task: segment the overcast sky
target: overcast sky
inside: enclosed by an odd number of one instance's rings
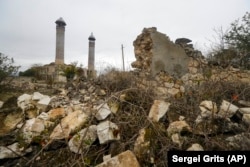
[[[65,63],[77,62],[87,68],[88,46],[88,38],[92,31],[96,39],[96,64],[97,70],[109,66],[115,66],[121,69],[121,43],[125,47],[124,49],[126,68],[129,68],[131,62],[135,60],[133,42],[142,31],[144,27],[157,27],[158,31],[164,33],[169,36],[172,41],[180,37],[186,37],[192,40],[194,45],[202,51],[206,49],[204,45],[209,45],[208,39],[212,39],[214,35],[213,29],[221,26],[225,29],[230,28],[230,23],[237,19],[242,17],[245,13],[250,11],[250,0],[0,0],[0,52],[14,58],[16,64],[22,66],[21,70],[25,70],[35,64],[48,64],[55,61],[56,21],[59,17],[63,17],[67,25],[65,33]]]

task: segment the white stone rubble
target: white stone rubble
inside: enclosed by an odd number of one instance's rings
[[[120,154],[119,154],[116,156],[111,158],[96,166],[97,167],[140,167],[140,165],[135,156],[130,150],[128,150],[124,152]]]
[[[86,148],[90,147],[93,142],[97,139],[97,127],[96,125],[92,125],[88,127],[83,129],[73,136],[70,140],[68,144],[70,149],[72,152],[80,154],[82,152],[82,148]]]
[[[191,144],[193,145],[186,150],[188,151],[204,151],[203,147],[199,144],[197,143],[193,144]]]
[[[111,113],[111,111],[107,103],[103,104],[102,104],[97,107],[97,112],[95,116],[97,119],[98,120],[103,120],[107,118]]]
[[[157,122],[165,115],[169,108],[170,104],[171,103],[160,100],[155,100],[152,106],[151,107],[149,114],[148,118],[149,116],[149,120],[150,119],[155,122]]]
[[[26,154],[27,153],[32,152],[32,148],[24,149],[24,147],[22,147],[18,144],[20,143],[14,143],[8,146],[0,146],[0,159],[13,158],[20,157]]]
[[[56,126],[50,136],[50,139],[60,139],[67,138],[70,134],[72,132],[76,130],[82,126],[83,126],[86,121],[87,121],[88,117],[83,111],[79,110],[78,110],[71,113],[62,119],[60,123]]]
[[[223,100],[221,106],[220,105],[220,110],[218,114],[222,117],[227,118],[231,118],[236,112],[239,108],[231,103],[225,100]]]
[[[103,144],[113,140],[120,140],[120,135],[118,126],[114,123],[109,121],[105,121],[100,123],[97,125],[97,133],[100,144]]]

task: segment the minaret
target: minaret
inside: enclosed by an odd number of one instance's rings
[[[64,64],[64,44],[65,28],[66,24],[62,17],[61,17],[55,22],[56,24],[56,53],[55,64]]]
[[[95,40],[96,40],[94,36],[93,37],[93,33],[91,33],[91,34],[88,39],[89,39],[89,46],[88,61],[88,68],[89,72],[92,72],[92,74],[95,70],[95,64],[94,66],[95,60]]]

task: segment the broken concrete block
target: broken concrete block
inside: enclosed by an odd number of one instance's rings
[[[32,96],[27,94],[22,94],[24,95],[19,96],[17,100],[17,104],[19,108],[20,107],[24,112],[27,108],[27,106],[28,108],[30,103],[31,105],[31,102]]]
[[[104,162],[96,166],[97,167],[140,167],[139,163],[136,158],[134,154],[129,150],[126,151],[116,156],[111,158]]]
[[[250,114],[250,107],[246,108],[241,108],[239,109],[240,113],[245,114]]]
[[[36,106],[39,110],[41,112],[45,112],[48,110],[46,110],[51,100],[51,98],[49,96],[45,95],[44,94],[43,98],[42,98],[38,101]]]
[[[0,127],[0,134],[5,132],[6,133],[14,129],[18,124],[22,122],[23,118],[23,113],[20,109],[19,111],[12,112],[7,115],[3,121],[2,119],[3,123],[3,126]]]
[[[97,133],[100,144],[106,143],[113,140],[120,140],[120,136],[119,129],[117,125],[109,121],[105,121],[100,123],[97,125]]]
[[[217,113],[217,107],[216,103],[211,101],[205,100],[200,103],[199,107],[203,113],[203,111],[210,111],[212,113]]]
[[[191,128],[186,121],[174,121],[176,122],[172,122],[169,126],[167,130],[168,136],[172,136],[172,134],[184,132],[191,132],[192,130]]]
[[[103,104],[102,104],[97,107],[97,112],[95,116],[98,120],[103,120],[108,117],[111,113],[111,111],[107,103]]]
[[[51,98],[49,96],[45,95],[44,94],[43,98],[41,98],[38,102],[38,104],[45,105],[47,106],[47,104],[48,106],[51,100]]]
[[[150,119],[153,121],[158,122],[160,119],[161,118],[165,115],[169,108],[170,104],[171,103],[160,100],[155,100],[152,106],[151,107],[149,114],[148,118],[149,116],[149,120]]]
[[[96,125],[92,125],[88,127],[83,129],[72,137],[69,142],[68,144],[70,149],[72,152],[80,154],[82,152],[82,148],[86,148],[90,147],[93,142],[97,139],[97,127]]]
[[[20,146],[19,143],[14,143],[8,146],[0,146],[0,159],[13,158],[20,157],[28,153],[32,152],[32,148],[31,147],[26,149],[25,148]]]
[[[250,114],[243,114],[242,121],[247,124],[250,125]]]
[[[42,99],[43,97],[44,99],[44,95],[38,92],[34,92],[32,96],[32,100],[38,101]]]
[[[186,150],[188,151],[204,151],[203,147],[199,144],[197,143],[193,144],[191,144],[193,145]]]
[[[239,108],[236,106],[225,100],[223,100],[221,106],[220,105],[220,110],[218,114],[222,117],[224,117],[231,118],[236,112]]]
[[[196,123],[197,124],[203,121],[204,119],[211,118],[214,113],[214,116],[218,112],[216,103],[211,101],[205,100],[201,102],[199,106],[199,107],[201,111],[200,116],[199,114],[195,121]]]
[[[247,107],[250,107],[250,101],[239,100],[238,103]]]
[[[44,121],[40,119],[36,118],[31,118],[33,119],[26,120],[26,121],[24,125],[21,130],[22,132],[22,136],[24,140],[26,143],[30,143],[32,141],[33,137],[38,136],[42,133],[41,132],[45,130],[45,128]]]
[[[86,122],[88,118],[87,114],[86,114],[82,111],[80,109],[69,114],[61,120],[61,121],[54,129],[50,136],[50,139],[60,139],[67,138],[71,132],[75,131],[76,130],[82,126],[83,126],[85,122]]]

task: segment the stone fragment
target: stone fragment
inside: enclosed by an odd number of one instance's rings
[[[87,92],[87,90],[85,89],[81,89],[80,92],[81,94],[85,95]]]
[[[33,137],[38,136],[40,135],[42,131],[44,131],[45,128],[44,121],[36,118],[31,118],[33,119],[26,120],[26,121],[21,130],[22,133],[22,137],[26,143],[30,143],[32,141]]]
[[[120,105],[121,104],[117,101],[112,101],[114,102],[110,102],[109,105],[110,109],[113,114],[116,114],[119,109]]]
[[[173,143],[178,144],[179,148],[181,148],[183,144],[183,140],[180,135],[179,133],[174,133],[176,134],[172,134],[171,138]]]
[[[188,66],[191,67],[198,67],[200,64],[197,60],[193,59],[189,61]]]
[[[71,151],[78,154],[82,153],[83,149],[90,147],[93,142],[97,139],[97,127],[96,125],[92,125],[88,127],[83,129],[73,136],[70,140],[68,144]]]
[[[185,91],[185,87],[184,86],[180,86],[180,92],[184,93]]]
[[[48,113],[44,112],[41,113],[41,114],[36,117],[39,119],[44,120],[48,120],[49,118]]]
[[[95,91],[95,87],[94,86],[90,86],[88,89],[88,90],[89,93],[93,93]]]
[[[210,119],[212,116],[213,115],[215,116],[217,113],[218,112],[216,103],[211,101],[205,100],[201,102],[199,106],[199,107],[201,111],[200,115],[198,115],[197,119],[195,121],[196,125],[197,124],[201,122],[205,119]]]
[[[168,88],[162,87],[156,87],[155,91],[157,95],[162,96],[166,96],[168,93]]]
[[[56,108],[54,109],[53,109],[48,112],[48,119],[53,121],[54,120],[62,118],[66,115],[66,113],[64,109],[65,108]]]
[[[30,119],[35,118],[39,115],[39,110],[34,106],[32,106],[32,107],[28,109],[25,111],[26,115],[26,118]]]
[[[1,127],[0,126],[0,131],[4,133],[6,133],[14,129],[17,125],[18,124],[21,122],[22,122],[23,116],[23,112],[21,111],[14,111],[16,112],[9,113],[5,118],[3,121],[3,125],[5,126]]]
[[[104,156],[103,155],[103,160],[104,162],[110,160],[111,158],[111,154],[109,154]]]
[[[32,98],[32,100],[37,101],[42,100],[40,99],[44,98],[44,95],[38,92],[34,92]]]
[[[185,117],[181,115],[180,117],[179,115],[179,121],[184,121],[185,119]]]
[[[43,98],[42,98],[38,101],[36,106],[39,110],[41,112],[47,112],[47,110],[46,110],[51,100],[51,98],[49,96],[45,95],[44,94]]]
[[[247,124],[250,125],[250,114],[243,114],[242,121]]]
[[[188,125],[186,121],[177,121],[170,123],[170,124],[167,130],[168,136],[172,136],[172,134],[184,132],[191,132],[192,130],[190,126]]]
[[[203,147],[199,144],[197,143],[193,144],[191,144],[193,145],[186,150],[188,151],[204,151]]]
[[[102,89],[97,89],[96,92],[97,95],[101,96],[105,96],[106,95],[106,91]]]
[[[246,149],[250,144],[250,133],[243,133],[239,134],[232,136],[226,138],[225,141],[229,143],[228,144],[232,150],[246,150]]]
[[[187,38],[179,38],[175,40],[175,43],[178,44],[187,44],[193,41]]]
[[[245,114],[250,114],[250,107],[246,108],[241,108],[239,109],[240,113]]]
[[[164,85],[166,88],[173,88],[174,84],[175,83],[165,82]]]
[[[66,138],[74,131],[75,131],[82,126],[83,126],[86,121],[87,121],[88,117],[83,111],[79,110],[78,110],[69,114],[61,120],[61,121],[54,129],[50,136],[50,139],[61,139]]]
[[[221,106],[220,105],[220,110],[218,114],[222,117],[224,117],[231,118],[236,112],[239,108],[236,106],[225,100],[223,100]]]
[[[239,100],[238,103],[247,107],[250,107],[250,101]]]
[[[86,102],[90,101],[91,99],[91,97],[89,96],[84,96],[84,97],[83,101]]]
[[[103,144],[113,140],[120,140],[120,134],[118,126],[112,122],[108,121],[106,121],[99,123],[97,126],[97,133],[100,144]]]
[[[122,153],[117,155],[118,156],[112,157],[113,158],[107,160],[102,163],[97,165],[96,167],[140,167],[139,163],[136,158],[134,154],[129,150],[126,151]]]
[[[172,97],[173,96],[177,95],[180,91],[180,89],[172,88],[170,89],[168,89],[167,93],[168,91],[168,95],[169,93]]]
[[[47,106],[47,104],[48,106],[51,100],[51,98],[49,96],[45,95],[44,94],[43,98],[41,98],[38,102],[38,104],[45,105]]]
[[[149,152],[150,146],[150,141],[146,139],[145,138],[147,131],[148,130],[144,128],[139,131],[139,135],[136,140],[134,146],[134,152],[137,157],[141,157],[147,153]]]
[[[24,95],[19,96],[17,100],[17,104],[19,108],[20,107],[24,112],[29,106],[29,104],[31,104],[31,102],[32,96],[27,94],[22,94]]]
[[[198,71],[199,70],[195,67],[188,67],[189,73],[194,74],[196,74]]]
[[[203,111],[210,111],[212,113],[217,113],[217,107],[216,103],[211,101],[205,100],[200,103],[199,107],[203,113]]]
[[[107,103],[103,104],[102,104],[97,107],[97,112],[95,116],[97,119],[98,120],[103,120],[108,117],[111,113],[111,111]]]
[[[1,109],[4,103],[3,101],[0,101],[0,109]]]
[[[154,100],[153,106],[152,104],[149,114],[149,116],[147,117],[153,121],[157,122],[165,115],[169,108],[170,104],[171,103],[160,100]]]
[[[0,146],[0,159],[13,158],[20,157],[28,153],[32,152],[32,148],[31,147],[27,149],[24,149],[26,148],[20,146],[19,143],[14,143],[8,146]]]

